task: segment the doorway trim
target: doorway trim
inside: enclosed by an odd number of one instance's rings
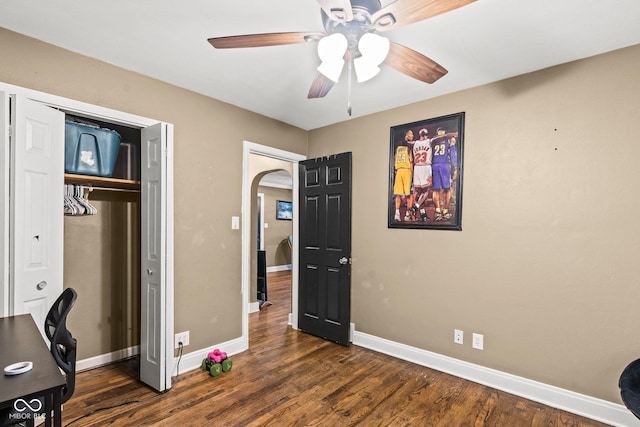
[[[251,254],[250,249],[252,245],[250,233],[251,229],[251,205],[252,199],[251,188],[255,176],[250,176],[249,163],[251,154],[272,158],[288,162],[294,165],[292,176],[293,184],[293,217],[292,274],[292,302],[291,325],[296,330],[298,325],[297,311],[298,303],[298,220],[298,197],[299,179],[297,171],[297,165],[299,161],[306,160],[306,156],[251,142],[244,140],[243,145],[243,162],[241,222],[242,242],[241,292],[242,296],[242,348],[249,349],[249,309],[250,303],[249,286]]]

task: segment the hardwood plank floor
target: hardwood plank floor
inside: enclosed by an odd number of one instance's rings
[[[137,359],[132,359],[77,374],[76,394],[63,407],[63,426],[355,426],[434,426],[441,427],[464,426],[554,426],[595,427],[603,424],[446,374],[355,346],[343,347],[291,329],[287,324],[291,296],[289,272],[277,272],[268,275],[268,300],[274,304],[250,315],[250,350],[232,357],[234,365],[231,371],[215,378],[200,370],[180,374],[171,390],[163,394],[157,393],[138,382]]]

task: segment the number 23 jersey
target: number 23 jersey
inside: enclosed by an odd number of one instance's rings
[[[419,140],[414,144],[413,151],[414,165],[417,166],[431,165],[432,161],[432,152],[429,139]]]

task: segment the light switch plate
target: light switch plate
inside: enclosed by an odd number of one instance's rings
[[[472,336],[472,346],[474,349],[483,350],[483,334],[473,333]]]

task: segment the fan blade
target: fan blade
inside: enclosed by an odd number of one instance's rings
[[[391,43],[389,53],[384,62],[385,64],[410,77],[428,83],[433,83],[449,72],[446,69],[429,58],[409,48],[395,43]]]
[[[307,97],[308,99],[321,98],[327,95],[328,93],[334,85],[333,81],[326,77],[322,73],[318,73],[311,86]]]
[[[403,25],[409,24],[430,18],[470,4],[477,0],[397,0],[375,13],[370,17],[377,31],[387,31]]]
[[[282,33],[272,33],[219,37],[209,38],[208,41],[212,46],[219,49],[232,48],[245,48],[284,45],[291,44],[303,43],[307,41],[317,41],[325,35],[324,33],[314,32],[284,32]]]
[[[322,9],[331,20],[339,22],[348,22],[353,20],[353,12],[350,0],[317,0]]]

